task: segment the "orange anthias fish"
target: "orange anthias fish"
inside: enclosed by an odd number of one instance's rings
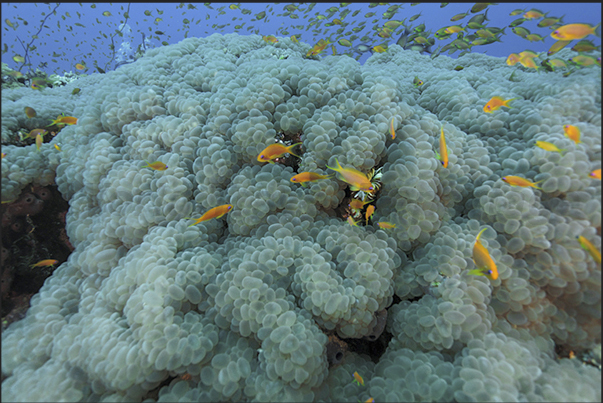
[[[352,191],[356,191],[360,190],[365,191],[372,191],[374,188],[372,184],[368,178],[365,174],[353,168],[342,168],[336,157],[337,168],[333,168],[328,166],[326,167],[339,173],[338,178],[339,179],[349,184]]]
[[[515,53],[511,53],[506,60],[507,65],[512,66],[519,62],[519,55]]]
[[[146,167],[153,169],[153,170],[162,171],[166,170],[168,167],[167,165],[162,162],[158,161],[151,163],[145,160],[145,162],[147,162],[147,165],[146,165],[141,168],[148,168]]]
[[[600,24],[600,23],[593,27],[587,24],[577,23],[573,24],[568,24],[560,27],[551,33],[551,37],[557,40],[570,40],[581,39],[589,35],[593,34],[598,36],[596,31]]]
[[[299,155],[295,154],[291,151],[294,147],[303,143],[299,142],[301,143],[296,143],[289,146],[288,147],[278,143],[270,145],[263,150],[257,157],[257,161],[261,162],[265,162],[274,163],[274,159],[281,157],[288,153],[297,157],[301,158]]]
[[[439,143],[440,149],[440,153],[439,158],[444,168],[448,168],[448,154],[445,139],[443,127],[443,124],[441,127],[441,133]]]
[[[389,128],[391,137],[392,135],[392,140],[395,139],[396,135],[394,125],[395,121],[395,117],[392,117],[390,122],[390,126]]]
[[[265,42],[270,43],[277,43],[278,41],[278,39],[274,36],[270,35],[268,36],[264,36],[262,37]]]
[[[366,212],[365,211],[365,216],[366,224],[368,224],[368,221],[370,217],[371,217],[375,210],[375,206],[371,204],[371,205],[368,206]]]
[[[483,108],[484,112],[488,113],[492,113],[492,112],[497,110],[501,107],[504,106],[510,108],[512,108],[507,104],[510,102],[520,98],[513,98],[506,100],[499,96],[493,96]]]
[[[581,135],[580,130],[577,126],[569,125],[563,125],[565,137],[566,136],[567,137],[576,143],[576,144],[581,143],[580,139]]]
[[[47,125],[50,126],[57,124],[63,124],[72,125],[77,124],[78,119],[74,117],[70,116],[64,116],[58,115],[57,119],[53,120],[51,124]]]
[[[527,179],[517,176],[509,175],[502,178],[503,181],[511,185],[512,186],[527,187],[531,187],[542,190],[541,189],[541,188],[536,186],[536,183],[537,184],[543,181],[543,180],[537,182],[533,182]]]
[[[359,372],[354,372],[353,376],[354,378],[354,382],[360,385],[364,386],[364,381],[362,377],[357,373]]]
[[[389,229],[396,228],[396,224],[394,224],[387,222],[379,222],[378,225],[381,229]]]
[[[476,238],[473,250],[473,261],[477,268],[469,271],[469,274],[485,276],[491,280],[496,280],[498,277],[498,273],[497,268],[495,263],[492,259],[487,249],[483,245],[480,240],[481,234],[488,228],[483,228],[480,232]]]
[[[42,260],[30,266],[31,268],[38,267],[53,266],[57,264],[58,262],[58,260],[50,259],[45,259],[47,260]]]
[[[524,51],[519,53],[519,63],[523,65],[524,67],[529,68],[538,69],[539,67],[534,60],[534,58],[538,56],[537,54],[531,51]]]
[[[371,203],[372,201],[363,202],[362,200],[357,199],[353,198],[348,205],[350,208],[358,210],[362,209],[364,206],[365,205]]]
[[[591,177],[595,179],[601,180],[601,168],[600,168],[592,171],[589,175]]]
[[[579,235],[577,238],[580,244],[593,258],[597,264],[601,264],[601,254],[590,241],[583,236]]]
[[[312,49],[311,49],[307,52],[306,57],[311,56],[317,55],[321,52],[331,43],[322,39],[321,38],[318,43],[314,45]]]
[[[322,175],[317,173],[311,172],[303,172],[294,176],[289,180],[292,182],[299,183],[303,186],[305,186],[305,182],[312,182],[324,179],[326,179],[330,178],[330,175]]]
[[[199,218],[197,220],[196,218],[194,223],[188,226],[189,227],[193,226],[201,222],[209,220],[215,218],[220,218],[230,211],[234,207],[229,204],[224,204],[226,205],[221,205],[213,208],[209,210]]]

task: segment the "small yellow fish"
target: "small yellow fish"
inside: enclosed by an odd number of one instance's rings
[[[550,56],[556,53],[560,50],[562,49],[570,43],[572,42],[568,40],[568,41],[561,40],[556,42],[549,48],[549,49],[547,53],[548,56]]]
[[[311,172],[303,172],[294,176],[289,180],[292,182],[299,183],[303,186],[305,186],[305,182],[313,182],[318,180],[327,179],[331,177],[328,175],[322,175],[317,173]]]
[[[354,372],[353,376],[354,378],[354,382],[360,385],[364,386],[364,381],[362,377],[357,373],[359,372]]]
[[[348,216],[347,220],[350,225],[358,227],[358,225],[356,221],[351,217],[353,216]]]
[[[365,217],[366,223],[368,226],[368,221],[369,219],[373,214],[375,210],[375,206],[371,204],[371,205],[368,206],[366,211],[365,213]]]
[[[47,82],[46,80],[42,78],[37,77],[31,79],[31,88],[36,90],[40,90],[46,87],[47,86]]]
[[[37,116],[37,114],[35,110],[33,108],[29,107],[25,107],[24,110],[25,113],[28,118],[33,118]]]
[[[152,162],[154,163],[149,163],[149,162],[145,160],[145,162],[148,164],[142,167],[143,168],[150,168],[154,170],[161,171],[167,170],[168,166],[162,162],[158,161]]]
[[[473,250],[473,261],[477,268],[469,271],[469,274],[485,276],[491,280],[496,280],[498,277],[498,273],[497,268],[495,263],[492,259],[487,249],[483,245],[480,240],[481,234],[488,228],[483,228],[480,232],[476,238]]]
[[[291,151],[295,146],[302,144],[300,141],[300,143],[296,143],[289,146],[285,146],[279,143],[274,144],[270,145],[260,152],[256,160],[260,162],[265,162],[274,163],[274,159],[279,158],[288,153],[297,157],[301,158],[299,155],[295,154]]]
[[[199,218],[197,220],[196,218],[194,223],[188,226],[189,227],[193,226],[201,222],[209,220],[215,218],[220,218],[230,211],[234,207],[229,204],[224,204],[226,205],[221,205],[213,208],[209,210]]]
[[[601,254],[590,241],[583,236],[579,235],[577,239],[582,247],[583,248],[591,255],[597,264],[601,264]]]
[[[83,64],[77,63],[75,66],[76,69],[79,70],[85,70],[86,68],[87,67]]]
[[[387,48],[381,45],[379,45],[372,48],[375,52],[380,53],[386,52],[387,50]]]
[[[396,224],[394,224],[387,222],[379,222],[378,225],[381,229],[389,229],[396,228]]]
[[[446,168],[448,167],[448,153],[446,145],[444,133],[443,128],[443,124],[441,127],[441,132],[439,144],[440,148],[440,158],[439,158],[441,162],[443,167]]]
[[[585,67],[595,65],[599,65],[599,67],[601,63],[600,57],[596,57],[583,54],[581,54],[573,57],[569,60],[574,63],[581,66]]]
[[[36,136],[35,142],[37,150],[38,151],[40,151],[41,146],[43,143],[43,137],[39,132]]]
[[[42,260],[30,266],[32,268],[36,267],[53,266],[57,264],[59,260],[47,259],[46,260]]]
[[[593,27],[587,24],[577,23],[572,24],[568,24],[558,28],[549,35],[556,40],[570,40],[581,39],[589,35],[593,34],[598,36],[596,32],[597,29],[600,25],[600,23]]]
[[[589,175],[591,177],[595,179],[601,180],[601,168],[600,168],[592,171]]]
[[[463,31],[465,31],[465,28],[460,26],[461,25],[453,25],[455,26],[450,26],[445,29],[444,32],[450,34],[457,33]]]
[[[363,403],[374,403],[375,399],[374,401],[374,398],[370,397]]]
[[[524,51],[519,54],[519,63],[523,66],[527,68],[529,68],[538,69],[539,67],[534,60],[534,58],[538,56],[534,53],[529,51]]]
[[[389,128],[391,137],[392,137],[392,140],[395,139],[396,135],[394,125],[395,121],[395,117],[392,117],[391,119]]]
[[[1,154],[1,159],[5,158],[7,154],[3,152]]]
[[[531,187],[542,190],[541,189],[541,188],[536,186],[536,183],[537,184],[543,181],[543,180],[537,182],[533,182],[527,179],[517,176],[509,175],[502,178],[503,181],[511,185],[512,186],[527,187]]]
[[[545,16],[546,15],[541,12],[537,10],[533,9],[523,14],[523,16],[524,18],[529,20],[532,19],[536,19],[541,18]]]
[[[62,151],[59,145],[58,144],[54,144],[54,148],[59,151]]]
[[[45,135],[47,131],[44,129],[34,129],[30,131],[30,133],[26,136],[24,137],[29,138],[35,139],[38,134],[40,134],[43,136]]]
[[[510,108],[512,108],[507,104],[510,102],[520,98],[513,98],[506,100],[499,96],[493,96],[483,108],[483,111],[487,113],[491,113],[497,110],[501,107],[504,106]]]
[[[338,178],[339,179],[349,184],[352,191],[356,191],[360,190],[365,191],[372,191],[374,188],[372,184],[368,178],[365,174],[353,168],[342,168],[336,157],[336,163],[338,165],[334,168],[327,166],[327,168],[331,169],[339,173]]]
[[[549,142],[543,141],[536,141],[535,145],[544,150],[549,151],[558,152],[563,155],[563,151],[566,151],[566,149],[560,149],[555,145]]]
[[[419,76],[415,76],[415,78],[413,80],[413,85],[416,87],[418,87],[424,84],[424,82],[417,77]]]
[[[58,115],[57,119],[53,120],[51,124],[47,125],[50,126],[57,124],[63,124],[72,125],[77,124],[78,119],[74,117],[70,116],[64,116]]]
[[[290,37],[293,42],[295,43],[299,43],[299,41],[295,35],[294,35]]]
[[[112,16],[112,14],[108,11],[106,11],[101,14],[104,16]]]
[[[567,137],[576,143],[576,144],[581,143],[580,139],[581,135],[580,130],[577,126],[569,125],[563,125],[565,137],[566,136]]]

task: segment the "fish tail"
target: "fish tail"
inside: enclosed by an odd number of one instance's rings
[[[543,182],[545,179],[538,181],[533,183],[532,186],[532,187],[537,189],[542,190],[542,188],[537,186],[535,186],[539,183]]]
[[[292,146],[287,147],[288,153],[295,156],[299,158],[302,158],[299,155],[295,154],[291,151],[295,146],[302,144],[302,142],[297,143],[290,145]]]
[[[479,240],[483,232],[487,230],[487,228],[483,228],[478,234],[476,238],[476,241],[480,241]]]
[[[600,29],[601,23],[598,23],[593,29],[593,31],[594,35],[600,38],[601,36],[601,31]]]
[[[337,167],[335,168],[327,166],[326,167],[335,171],[338,172],[342,170],[342,168],[337,159],[336,157],[336,165]]]
[[[517,98],[512,98],[508,100],[507,99],[504,103],[504,107],[505,106],[509,108],[513,108],[510,106],[509,107],[509,102],[513,101],[514,100],[520,99],[520,97],[515,97]]]

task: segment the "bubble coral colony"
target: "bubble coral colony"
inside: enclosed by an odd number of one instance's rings
[[[391,21],[375,30],[376,42],[330,37],[309,41],[298,33],[214,34],[148,50],[112,71],[97,65],[72,83],[30,89],[29,81],[2,91],[2,259],[14,245],[3,229],[44,215],[45,196],[28,192],[31,186],[50,190],[70,204],[64,218],[66,237],[73,248],[70,257],[59,260],[48,251],[24,265],[26,270],[53,270],[21,319],[7,325],[2,334],[2,398],[7,401],[552,401],[601,401],[600,360],[601,322],[601,89],[600,66],[572,67],[572,74],[507,64],[505,58],[470,51],[471,47],[499,38],[502,32],[486,25],[496,9],[483,2],[455,17],[463,30],[438,31],[438,41],[453,35],[447,49],[431,49],[433,38],[423,27],[392,19],[402,6],[373,3],[356,18],[370,21],[387,12]],[[348,31],[356,15],[343,13],[349,3],[338,3],[315,19],[316,28]],[[265,23],[272,11],[250,12],[242,2],[219,10]],[[593,27],[562,28],[554,20],[549,28],[560,38],[587,36]],[[363,65],[346,55],[330,55],[341,42],[350,54],[381,46]],[[39,147],[25,134],[53,123]],[[290,19],[314,5],[284,5]],[[99,2],[97,17],[109,19],[118,12]],[[546,14],[524,9],[514,15],[528,14],[535,25]],[[567,61],[576,53],[567,46],[556,54]],[[449,50],[466,52],[455,60],[439,53]],[[461,21],[466,15],[481,13],[469,27]],[[579,128],[580,137],[567,135],[567,125]],[[563,154],[534,144],[553,143]],[[152,22],[166,17],[147,10]],[[544,52],[529,59],[536,64],[547,56]],[[195,2],[187,19],[204,6]],[[412,78],[420,76],[423,84],[416,88]],[[195,212],[207,212],[191,225]]]

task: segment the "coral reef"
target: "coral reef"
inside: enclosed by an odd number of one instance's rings
[[[31,105],[44,120],[64,113],[78,118],[78,124],[66,127],[37,151],[35,145],[2,147],[2,201],[19,200],[8,208],[13,216],[44,206],[37,218],[57,195],[68,202],[68,211],[56,209],[54,219],[64,218],[66,236],[73,249],[34,296],[25,317],[9,325],[2,334],[2,391],[4,400],[109,401],[366,401],[482,401],[601,400],[600,369],[560,353],[560,347],[583,357],[601,341],[601,269],[575,239],[581,234],[601,250],[601,187],[588,173],[601,166],[601,89],[599,68],[583,68],[568,76],[514,68],[514,78],[504,60],[480,54],[434,59],[392,44],[386,53],[375,54],[362,66],[347,56],[328,56],[319,61],[303,57],[312,46],[282,38],[273,46],[259,36],[213,35],[147,51],[143,57],[106,74],[80,77],[78,99],[72,95],[75,83],[34,92],[28,88],[2,90],[2,136],[31,126],[22,109]],[[303,170],[327,174],[337,158],[342,166],[381,173],[372,221],[351,227],[343,216],[352,194],[347,184],[333,177],[301,186],[289,179]],[[496,280],[469,274],[477,233],[486,227],[481,240],[499,269]],[[302,143],[300,154],[262,165],[257,154],[277,140]],[[227,215],[191,226],[191,218],[226,202],[235,206]],[[511,108],[484,114],[482,107],[493,96],[518,97]],[[501,180],[507,174],[542,182],[542,189],[513,187]],[[447,169],[435,158],[442,126],[450,157]],[[550,141],[567,150],[563,156],[533,147],[534,140]],[[580,126],[582,143],[576,144],[562,134],[565,123]],[[145,161],[162,161],[166,170],[147,169]],[[353,383],[355,371],[364,378],[364,386]],[[395,223],[395,228],[380,229],[377,222]],[[418,74],[425,83],[418,89],[412,82]],[[388,129],[395,116],[395,140]]]

